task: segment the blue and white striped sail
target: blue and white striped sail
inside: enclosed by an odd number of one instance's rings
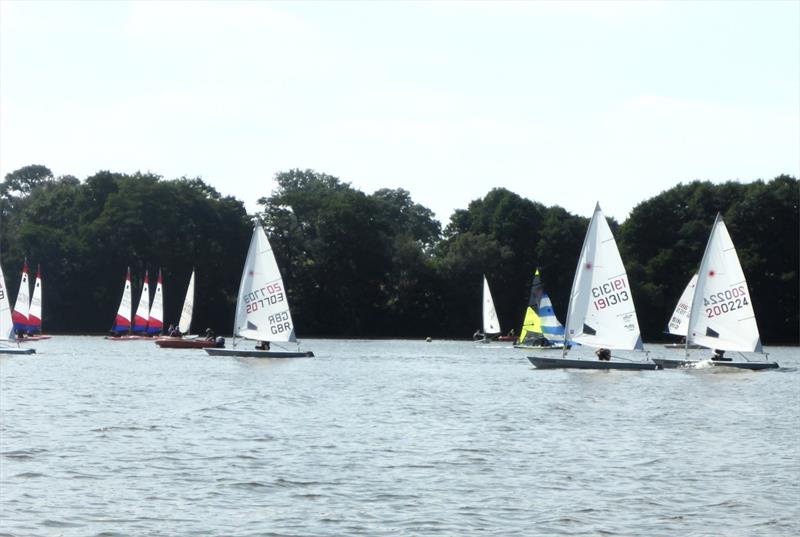
[[[549,296],[544,292],[539,269],[537,267],[532,281],[529,302],[520,332],[518,344],[526,346],[551,346],[555,344],[564,344],[564,327],[557,319]]]
[[[541,321],[542,334],[553,344],[563,344],[564,340],[564,328],[556,316],[549,296],[545,293],[543,293],[540,300],[539,307],[539,314]]]
[[[589,225],[578,263],[572,288],[566,326],[569,341],[593,347],[630,350],[643,348],[638,321],[626,272],[613,235],[598,203]]]

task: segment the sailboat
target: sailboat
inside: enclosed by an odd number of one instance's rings
[[[131,281],[130,268],[128,267],[122,296],[114,324],[112,328],[113,335],[105,338],[116,341],[123,340],[139,339],[139,337],[130,335],[131,325],[132,303]]]
[[[565,327],[568,342],[601,349],[644,350],[628,278],[612,233],[598,203],[588,227],[573,281]],[[657,370],[657,365],[651,361],[636,361],[572,359],[566,358],[566,346],[559,357],[528,356],[529,361],[538,368],[620,369],[639,370]]]
[[[675,348],[684,349],[686,345],[685,339],[687,335],[687,328],[694,290],[698,279],[698,275],[694,274],[681,295],[674,311],[667,326],[667,333],[675,335],[682,336],[682,343],[673,343],[663,345],[667,348]],[[688,348],[700,348],[697,344],[692,344]]]
[[[195,272],[193,271],[190,278],[181,314],[178,325],[178,329],[181,335],[176,337],[167,335],[160,337],[155,340],[156,345],[162,348],[205,348],[215,346],[216,342],[212,340],[203,339],[196,336],[187,336],[190,331],[193,312],[195,277]]]
[[[161,270],[159,268],[159,272],[156,287],[152,303],[149,312],[146,332],[148,336],[158,336],[163,330],[163,283]]]
[[[544,291],[538,267],[535,271],[530,294],[529,302],[517,342],[514,346],[518,348],[551,349],[562,349],[564,342],[564,328],[555,315],[551,300]]]
[[[493,338],[501,333],[500,325],[488,283],[484,274],[483,279],[482,306],[482,332],[477,332],[473,335],[473,339],[485,343],[489,343]]]
[[[149,304],[150,297],[149,292],[149,276],[148,271],[146,271],[139,303],[134,317],[133,332],[139,335],[146,333],[148,324],[150,307]]]
[[[25,259],[22,272],[20,285],[17,296],[12,315],[14,329],[20,339],[28,332],[28,320],[30,300],[28,269],[27,261]]]
[[[256,223],[254,228],[240,282],[233,333],[233,348],[205,348],[206,353],[217,356],[238,356],[272,358],[314,357],[313,352],[272,351],[259,349],[251,350],[237,349],[236,337],[270,343],[297,342],[285,288],[281,275],[270,244],[262,227]]]
[[[23,341],[32,341],[49,339],[53,336],[42,334],[42,286],[41,267],[37,265],[37,272],[33,291],[28,312],[28,333]]]
[[[16,339],[14,325],[12,317],[8,291],[3,274],[2,266],[0,266],[0,354],[34,354],[36,349],[30,348],[13,347],[2,344],[4,343],[13,343]]]
[[[742,353],[764,353],[745,277],[735,248],[722,218],[718,212],[699,268],[697,283],[694,289],[688,318],[685,360],[663,359],[653,359],[660,367],[668,368],[697,365],[698,361],[688,360],[688,345],[695,344],[715,351],[718,355],[707,363],[717,366],[756,370],[778,368],[778,363],[764,360],[735,360],[723,358],[724,352],[731,351]]]

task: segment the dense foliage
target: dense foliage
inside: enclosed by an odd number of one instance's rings
[[[195,329],[210,325],[223,332],[231,325],[236,293],[254,217],[265,225],[289,291],[297,331],[300,336],[365,337],[469,337],[480,324],[481,275],[486,273],[504,329],[519,328],[533,271],[538,265],[559,317],[563,319],[574,270],[588,220],[525,198],[504,189],[495,189],[454,213],[443,231],[430,210],[413,201],[405,189],[383,189],[368,195],[334,177],[309,170],[293,170],[276,175],[277,189],[259,200],[259,214],[248,216],[241,201],[222,195],[199,179],[166,180],[151,174],[125,175],[102,171],[82,181],[70,176],[54,177],[48,168],[36,164],[9,174],[0,186],[0,252],[12,298],[16,293],[23,259],[42,266],[44,277],[44,323],[47,332],[103,332],[111,326],[118,305],[126,266],[132,267],[135,297],[145,270],[164,270],[166,323],[176,321],[192,267],[197,269]],[[782,176],[768,182],[714,184],[707,182],[681,184],[639,204],[621,225],[611,221],[628,271],[645,340],[663,339],[663,328],[681,292],[698,265],[716,212],[723,214],[747,276],[763,340],[767,343],[798,342],[799,192],[797,179]]]

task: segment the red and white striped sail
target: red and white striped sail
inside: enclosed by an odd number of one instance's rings
[[[40,266],[37,266],[37,272],[29,309],[28,320],[29,332],[34,333],[41,332],[42,324],[42,282]]]
[[[21,281],[12,315],[13,322],[15,330],[27,332],[28,328],[28,320],[30,297],[27,259],[23,267]]]
[[[146,332],[148,324],[150,307],[149,288],[149,276],[147,271],[146,271],[141,295],[134,319],[133,332]]]
[[[152,303],[149,314],[149,319],[147,325],[147,333],[152,335],[161,333],[163,329],[163,299],[162,295],[163,283],[161,270],[159,269],[158,279]]]
[[[116,333],[130,332],[131,324],[132,302],[130,268],[128,268],[123,293],[116,317],[115,323],[113,329]]]

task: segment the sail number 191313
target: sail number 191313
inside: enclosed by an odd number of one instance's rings
[[[627,283],[624,278],[620,277],[594,287],[592,289],[593,304],[596,310],[601,310],[630,300],[630,296],[627,290]]]
[[[264,307],[280,303],[285,301],[283,290],[281,284],[276,282],[252,291],[243,296],[246,307],[246,313],[249,314],[255,312]]]

